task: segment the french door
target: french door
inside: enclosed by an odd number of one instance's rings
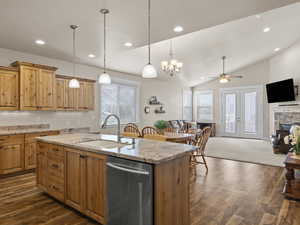
[[[248,87],[221,89],[221,113],[222,135],[225,136],[239,137],[250,138],[262,138],[263,132],[263,103],[262,86],[256,86],[252,87]]]

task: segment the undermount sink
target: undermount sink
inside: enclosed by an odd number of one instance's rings
[[[81,145],[93,147],[100,147],[109,149],[114,148],[119,148],[129,145],[126,143],[119,143],[114,141],[104,140],[93,140],[95,141],[90,141],[78,143]]]

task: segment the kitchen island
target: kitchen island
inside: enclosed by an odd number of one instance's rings
[[[73,208],[103,224],[116,225],[186,225],[190,224],[189,205],[189,156],[194,147],[187,145],[141,139],[122,138],[121,143],[117,143],[117,136],[111,135],[81,134],[67,134],[63,135],[51,136],[38,138],[37,165],[37,186],[53,197]],[[118,220],[124,224],[116,224]],[[128,166],[122,166],[119,161]]]

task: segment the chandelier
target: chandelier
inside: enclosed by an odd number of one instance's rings
[[[180,72],[183,66],[183,64],[184,63],[180,62],[174,58],[172,42],[172,40],[170,40],[170,54],[169,52],[170,60],[168,61],[162,61],[161,64],[161,69],[165,72],[169,74],[170,76],[174,76],[175,74]]]

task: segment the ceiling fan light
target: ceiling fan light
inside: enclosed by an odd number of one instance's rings
[[[99,84],[111,84],[111,80],[110,75],[105,72],[99,76],[98,81]]]
[[[71,79],[69,82],[69,88],[80,88],[80,84],[78,80],[76,79]]]
[[[148,63],[150,64],[148,64],[143,68],[142,75],[143,78],[156,78],[157,76],[157,72],[155,68],[152,64]]]
[[[219,82],[222,83],[228,83],[229,81],[227,78],[223,77],[221,78],[220,78]]]

